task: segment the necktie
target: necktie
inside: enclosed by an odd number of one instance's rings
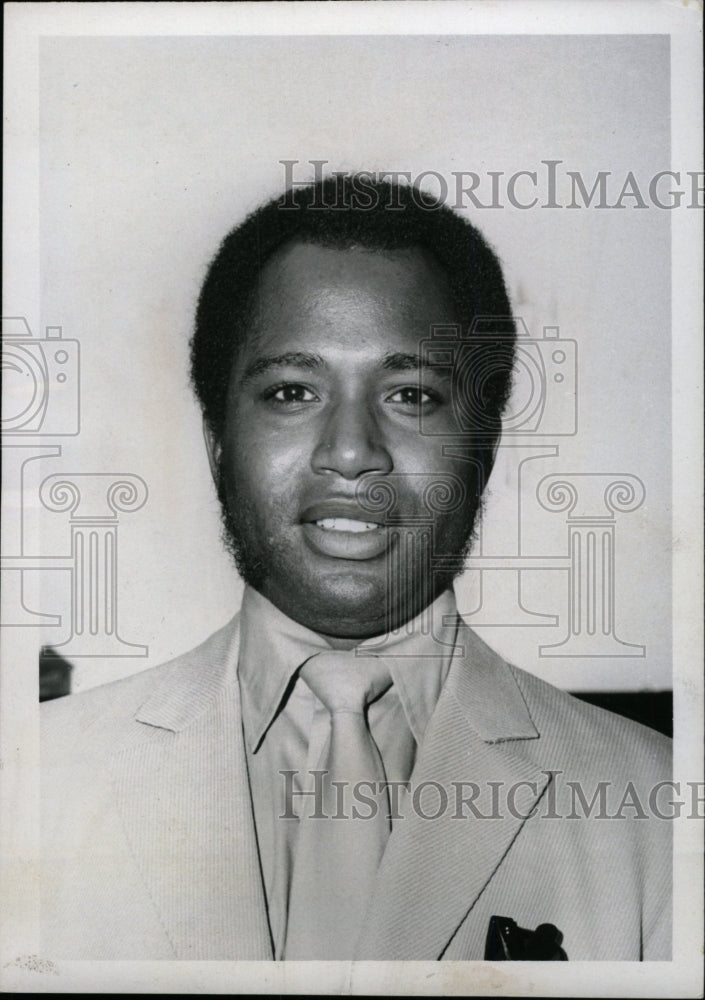
[[[300,674],[330,713],[331,733],[319,769],[325,772],[321,777],[318,797],[308,797],[296,841],[290,897],[285,959],[351,959],[389,832],[388,801],[381,758],[370,734],[365,715],[366,704],[389,686],[390,676],[380,660],[356,658],[353,653],[320,653],[305,664]]]

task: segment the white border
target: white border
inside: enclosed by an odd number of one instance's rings
[[[674,960],[669,963],[490,964],[486,963],[356,963],[354,967],[336,963],[45,963],[37,953],[37,737],[36,664],[11,631],[2,636],[2,800],[1,855],[5,919],[0,932],[0,984],[6,992],[210,992],[532,996],[702,996],[702,823],[676,822]],[[672,45],[672,158],[675,169],[701,170],[702,126],[697,99],[701,77],[701,6],[691,0],[593,0],[589,2],[487,2],[392,1],[381,4],[345,3],[32,3],[6,5],[5,80],[6,146],[4,290],[12,290],[11,299],[39,304],[38,255],[38,49],[40,35],[74,35],[461,34],[670,34]],[[701,574],[702,390],[702,213],[695,211],[673,211],[673,420],[675,780],[702,780],[702,578]]]

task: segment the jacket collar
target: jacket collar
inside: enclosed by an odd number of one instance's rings
[[[159,668],[163,675],[153,692],[138,710],[135,717],[138,722],[174,732],[181,732],[193,723],[213,706],[222,690],[236,684],[240,637],[239,614],[194,650]]]
[[[469,627],[461,620],[459,624],[456,648],[452,667],[446,683],[461,708],[470,727],[484,742],[491,743],[539,738],[540,734],[532,718],[512,668]]]
[[[447,683],[472,729],[486,742],[491,743],[509,740],[536,739],[539,734],[510,666],[459,618],[455,653]],[[136,715],[137,721],[175,732],[183,730],[212,706],[221,690],[236,683],[240,641],[240,614],[185,657],[159,668],[164,671],[164,677],[147,701],[141,706]]]

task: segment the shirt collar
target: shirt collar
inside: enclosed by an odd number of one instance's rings
[[[247,585],[244,592],[241,613],[241,642],[238,669],[241,691],[245,732],[250,749],[254,752],[261,742],[278,709],[294,675],[301,665],[318,652],[330,650],[330,645],[323,637],[292,620],[261,594]]]
[[[331,646],[324,637],[293,621],[262,595],[249,586],[244,591],[241,616],[241,643],[238,670],[240,680],[244,725],[247,743],[253,753],[257,750],[286,695],[299,668],[316,653],[330,650]],[[356,656],[384,658],[416,741],[420,742],[436,703],[449,668],[456,637],[458,618],[454,592],[449,588],[417,617],[394,632],[365,641],[356,648]]]
[[[449,669],[455,645],[458,625],[458,613],[453,589],[447,589],[430,605],[412,620],[388,635],[369,640],[357,647],[357,656],[373,655],[384,659],[405,713],[410,728],[417,743],[421,742],[427,725],[434,710]]]

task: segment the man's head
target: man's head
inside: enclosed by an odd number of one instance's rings
[[[192,379],[203,410],[211,463],[223,510],[227,538],[243,577],[289,616],[320,633],[353,641],[383,632],[417,613],[450,582],[469,543],[499,434],[501,412],[509,395],[514,337],[510,308],[499,264],[477,230],[446,207],[426,208],[403,186],[375,184],[377,198],[365,207],[356,193],[355,178],[337,178],[290,193],[286,202],[270,201],[226,237],[210,267],[200,295],[192,347]],[[434,326],[458,326],[461,334],[452,364],[433,364],[433,351],[422,351]],[[477,318],[499,322],[500,336],[475,335]]]

